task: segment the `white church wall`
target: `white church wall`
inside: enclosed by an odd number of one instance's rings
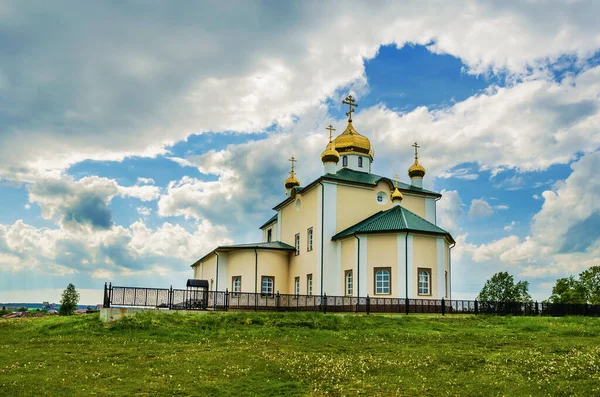
[[[356,171],[368,173],[371,171],[371,159],[367,156],[363,156],[356,154],[348,154],[340,153],[340,160],[337,164],[335,168],[336,172],[344,168],[347,168]],[[346,156],[348,160],[347,166],[344,166],[343,157]],[[362,158],[362,167],[359,167],[359,158]]]
[[[425,219],[430,222],[437,225],[436,214],[436,202],[434,198],[426,197],[425,200]]]
[[[436,243],[437,275],[437,298],[440,299],[446,295],[445,286],[445,274],[446,270],[445,257],[445,243],[444,238],[437,238]]]
[[[408,273],[407,271],[409,298],[416,298],[417,296],[415,288],[415,276],[416,272],[414,267],[414,240],[413,235],[409,235],[407,239],[407,244],[406,248],[407,252],[408,267],[407,265]]]
[[[336,232],[337,192],[337,185],[331,183],[323,182],[324,194],[324,216],[323,220],[324,226],[324,235],[323,258],[324,263],[323,270],[323,292],[329,295],[341,295],[342,291],[340,288],[339,277],[341,270],[341,262],[338,253],[338,243],[330,239]],[[319,219],[320,217],[320,207],[319,209]],[[320,249],[320,245],[315,248]],[[320,236],[317,238],[320,240]]]
[[[368,235],[358,235],[359,239],[359,244],[357,244],[357,264],[359,266],[358,275],[358,283],[360,296],[366,296],[368,292],[367,280],[368,264]]]
[[[406,251],[406,242],[407,244],[406,234],[402,234],[398,233],[396,236],[397,242],[397,277],[396,277],[398,288],[398,293],[397,297],[402,298],[406,297],[406,291],[407,293],[406,284],[406,269],[407,271],[406,262],[407,258]]]

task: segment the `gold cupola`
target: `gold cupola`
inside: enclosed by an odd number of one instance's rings
[[[415,148],[415,159],[413,164],[408,170],[408,174],[411,179],[414,178],[422,178],[425,176],[426,172],[425,168],[418,162],[418,148],[420,148],[416,141],[412,146]]]
[[[342,134],[336,137],[333,142],[336,150],[342,155],[345,154],[351,154],[366,155],[373,161],[374,152],[369,139],[362,135],[353,127],[352,120],[352,114],[354,111],[353,107],[357,107],[358,105],[350,94],[342,103],[349,106],[349,110],[346,114],[348,117],[348,125]]]
[[[287,178],[284,184],[286,191],[288,191],[295,187],[300,186],[300,182],[299,181],[296,177],[294,171],[294,163],[297,161],[293,156],[288,160],[292,162],[292,167],[290,172],[290,176]]]
[[[336,164],[340,161],[340,156],[335,147],[335,145],[332,141],[332,132],[335,130],[331,124],[325,129],[329,130],[330,134],[329,138],[329,142],[325,149],[321,155],[321,159],[324,164],[331,163]]]
[[[398,186],[398,179],[399,177],[396,173],[395,178],[395,188],[390,197],[392,202],[396,205],[399,205],[402,200],[403,200],[403,196],[401,192],[399,191]]]

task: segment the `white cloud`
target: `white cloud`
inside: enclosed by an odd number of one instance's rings
[[[148,178],[138,177],[137,180],[136,184],[141,185],[154,185],[155,183],[154,179],[152,178]]]
[[[437,224],[444,229],[452,234],[456,237],[460,231],[459,222],[460,217],[462,216],[464,212],[463,207],[464,205],[457,191],[455,190],[450,191],[442,190],[440,193],[442,194],[442,198],[437,203]]]
[[[471,172],[471,168],[457,168],[459,169],[441,171],[437,176],[439,178],[446,179],[453,178],[467,180],[475,180],[479,178],[479,174]]]
[[[483,199],[472,199],[468,214],[469,218],[484,217],[490,216],[494,213],[494,209],[492,207],[488,202]]]
[[[0,57],[3,66],[0,95],[11,99],[11,116],[0,130],[0,156],[3,160],[2,172],[7,178],[21,180],[35,169],[63,168],[84,159],[119,160],[131,155],[150,156],[166,152],[163,146],[183,139],[191,133],[232,130],[250,132],[261,131],[274,123],[284,127],[327,99],[336,97],[336,90],[356,83],[356,90],[365,90],[364,60],[374,57],[381,44],[427,43],[431,51],[461,57],[469,73],[505,72],[546,78],[544,67],[567,54],[582,63],[600,47],[597,22],[592,16],[600,12],[595,1],[547,5],[477,2],[437,4],[435,14],[415,4],[391,1],[374,7],[369,3],[354,3],[352,8],[333,3],[282,3],[267,9],[251,2],[236,7],[189,5],[183,14],[162,5],[148,5],[142,16],[127,10],[128,5],[113,9],[104,4],[84,5],[63,4],[37,5],[34,13],[26,3],[16,6],[2,16],[18,48],[30,48],[30,52],[4,52]],[[546,88],[544,83],[527,82],[512,97],[500,90],[507,106],[487,107],[485,98],[475,98],[466,107],[481,105],[489,121],[470,122],[485,135],[498,126],[510,131],[507,141],[525,130],[557,122],[551,116],[555,100],[549,97],[546,106],[524,108],[538,117],[514,118],[515,128],[498,123],[498,117],[522,104],[524,96]],[[485,141],[496,154],[491,160],[494,167],[504,164],[502,142]],[[524,169],[547,167],[549,162],[537,160],[534,152],[527,161],[516,162]],[[49,25],[56,14],[71,21],[68,32]],[[513,140],[525,152],[532,142],[526,133],[524,138]],[[574,95],[559,95],[566,104],[583,95],[577,86]],[[444,131],[471,136],[473,131],[445,127]],[[89,45],[79,37],[94,37],[94,51],[89,51]],[[470,119],[464,105],[455,109],[461,117]],[[571,155],[567,149],[561,151],[560,162],[568,161]],[[39,107],[38,96],[50,98],[48,106]],[[577,142],[565,136],[557,145]],[[599,90],[591,83],[589,95]],[[49,16],[40,22],[38,12]],[[544,159],[558,155],[549,152]],[[542,147],[551,143],[542,139]],[[451,161],[440,159],[447,166]]]
[[[508,210],[510,206],[502,204],[501,205],[497,205],[493,206],[493,209],[496,210]]]
[[[25,204],[24,207],[27,211],[28,210],[31,208],[31,205],[29,204]]]
[[[152,209],[144,206],[139,206],[141,207],[137,207],[136,210],[140,216],[147,217],[152,213]]]
[[[516,221],[511,221],[511,223],[507,225],[504,226],[504,230],[507,231],[512,231],[512,230],[517,223]]]

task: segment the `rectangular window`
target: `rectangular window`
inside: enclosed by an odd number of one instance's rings
[[[348,158],[347,156],[343,156],[342,158],[343,166],[346,167],[348,166]]]
[[[300,277],[295,277],[294,286],[294,291],[295,295],[299,295],[300,293]]]
[[[358,159],[358,167],[362,168],[363,166],[363,159],[364,158],[360,157]]]
[[[307,295],[312,295],[313,289],[313,278],[312,274],[308,274],[307,277]]]
[[[346,270],[345,273],[345,295],[353,295],[353,274],[352,270]]]
[[[311,251],[313,248],[313,229],[312,227],[308,229],[307,234],[307,251]]]
[[[374,268],[374,280],[375,284],[374,286],[375,294],[387,295],[391,294],[391,267],[386,267],[384,268]]]
[[[418,282],[418,295],[431,295],[431,269],[423,268],[418,268],[417,272]]]
[[[267,234],[267,242],[271,242],[272,240],[272,229],[268,229]]]
[[[262,276],[261,283],[261,294],[266,295],[273,295],[274,291],[274,277],[272,276]]]
[[[295,237],[295,255],[299,255],[300,253],[300,234],[296,234]]]
[[[232,278],[232,290],[233,296],[237,296],[241,291],[241,276],[235,276],[233,277]]]

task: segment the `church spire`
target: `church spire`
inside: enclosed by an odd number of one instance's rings
[[[335,148],[335,144],[332,140],[332,134],[335,129],[331,124],[325,129],[329,130],[329,142],[325,149],[321,155],[321,159],[324,165],[325,169],[325,173],[335,173],[336,169],[336,166],[340,159],[340,155]]]
[[[399,191],[398,187],[398,183],[399,175],[397,174],[394,176],[395,180],[395,188],[391,195],[391,200],[394,205],[399,205],[403,199],[403,194]]]

